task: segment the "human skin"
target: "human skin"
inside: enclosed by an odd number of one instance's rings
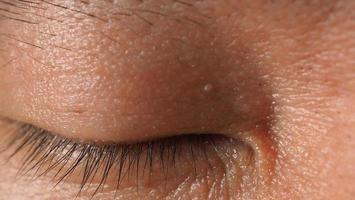
[[[230,151],[252,149],[253,164],[247,165],[242,152],[240,157],[211,155],[211,162],[220,174],[213,179],[207,176],[197,179],[190,164],[183,165],[176,179],[166,181],[168,191],[161,188],[161,181],[153,180],[149,188],[145,185],[139,190],[128,181],[122,189],[115,191],[109,189],[98,193],[93,199],[112,199],[114,192],[117,199],[350,199],[355,195],[355,142],[353,134],[355,125],[355,2],[350,0],[306,1],[219,0],[191,1],[156,0],[138,1],[70,1],[56,0],[30,4],[18,1],[13,4],[0,3],[0,117],[31,124],[56,133],[61,137],[84,141],[130,143],[189,133],[214,133],[243,141],[244,146],[238,148],[239,143],[219,146]],[[28,180],[34,175],[16,176],[22,154],[6,163],[8,153],[1,153],[0,158],[0,199],[15,200],[40,199],[57,200],[73,198],[77,195],[79,185],[75,178],[63,182],[52,190],[50,175]],[[9,131],[6,120],[1,120],[0,136],[5,138]],[[90,199],[92,195],[83,193],[77,199]],[[234,173],[236,169],[245,169],[240,173]],[[0,145],[5,146],[5,140]]]

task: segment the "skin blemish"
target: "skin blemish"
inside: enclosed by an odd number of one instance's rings
[[[203,89],[205,93],[206,92],[211,92],[214,88],[215,87],[211,84],[209,83],[205,85]]]

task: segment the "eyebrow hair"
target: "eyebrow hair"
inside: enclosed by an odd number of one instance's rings
[[[85,12],[77,9],[72,8],[58,4],[52,3],[45,0],[42,0],[43,3],[51,5],[55,7],[61,8],[67,10],[79,13],[85,15],[89,17],[95,18],[102,21],[106,22],[108,21],[104,19],[97,16],[97,15],[90,13]],[[81,0],[80,2],[82,2]],[[89,3],[90,5],[90,2]]]
[[[28,8],[45,9],[39,6],[42,4],[39,2],[32,1],[28,0],[17,0],[10,2],[6,0],[0,0],[0,6],[1,4],[4,5],[10,6],[12,7],[25,9]]]
[[[32,9],[45,11],[50,7],[54,7],[65,10],[84,15],[84,16],[98,20],[104,22],[110,21],[106,18],[94,13],[85,11],[75,6],[70,7],[57,2],[52,2],[49,0],[15,0],[10,2],[9,0],[0,0],[0,20],[3,19],[12,20],[29,24],[39,24],[39,22],[34,22],[29,19],[25,12],[16,12],[12,9],[20,9],[23,11]],[[202,13],[195,7],[194,3],[188,2],[184,0],[166,0],[184,7],[189,7],[188,12],[193,14],[196,16],[188,16],[170,15],[166,13],[173,11],[168,9],[164,12],[152,9],[145,8],[125,7],[121,7],[122,11],[117,12],[113,13],[114,15],[129,16],[134,16],[141,20],[145,23],[150,25],[154,25],[154,23],[146,18],[143,14],[148,14],[157,15],[161,17],[165,17],[169,18],[178,22],[185,22],[192,23],[199,26],[205,26],[198,18],[210,19],[210,16]],[[96,4],[88,0],[71,0],[72,2],[76,2],[80,3],[84,6],[91,6]],[[27,14],[31,14],[39,17],[43,17],[49,19],[54,19],[50,17],[41,16],[35,13],[27,13]],[[106,3],[110,3],[112,8],[114,1],[104,1]],[[94,7],[101,10],[105,8],[101,6]],[[146,1],[140,0],[138,5],[140,5]]]
[[[27,42],[23,40],[16,38],[12,35],[8,34],[5,34],[0,32],[0,36],[4,36],[5,37],[16,41],[21,43],[29,45],[33,47],[40,48],[38,49],[43,49],[43,47],[33,44],[29,42]]]
[[[72,8],[62,5],[50,2],[45,0],[40,0],[42,1],[38,2],[27,0],[17,0],[13,2],[9,2],[5,0],[0,0],[0,10],[1,11],[11,14],[18,15],[24,17],[24,15],[18,12],[15,12],[11,10],[11,8],[20,9],[35,9],[46,10],[46,8],[41,6],[45,5],[47,5],[71,11],[85,15],[89,17],[95,18],[102,21],[106,22],[106,20],[94,14],[85,12],[78,9]],[[38,22],[34,22],[27,20],[19,18],[8,16],[4,14],[0,14],[0,17],[3,18],[16,21],[23,22],[30,24],[39,24]],[[10,8],[5,8],[1,7],[2,6],[10,6]],[[90,2],[85,2],[85,3],[86,5],[91,4]],[[84,3],[84,1],[80,0],[79,2]]]
[[[137,3],[123,7],[121,6],[114,6],[115,1],[102,1],[105,3],[100,6],[94,3],[97,1],[85,0],[69,0],[74,4],[65,4],[66,0],[0,0],[0,21],[11,21],[11,23],[23,23],[31,27],[30,31],[34,31],[45,37],[52,37],[61,36],[56,33],[52,33],[47,30],[43,31],[37,26],[41,24],[53,23],[57,22],[62,23],[70,18],[77,18],[77,13],[89,19],[97,20],[102,23],[107,23],[112,20],[122,20],[127,17],[134,17],[149,26],[155,26],[155,21],[150,17],[154,16],[179,23],[186,23],[203,28],[206,24],[204,20],[210,20],[211,17],[199,11],[193,2],[188,2],[185,0],[166,0],[167,5],[174,4],[178,4],[184,10],[176,9],[176,6],[171,6],[163,7],[159,4],[153,4],[153,7],[142,5],[146,0],[141,0]],[[74,50],[69,47],[49,42],[42,43],[41,41],[30,41],[20,33],[8,31],[0,28],[0,38],[4,41],[10,41],[8,45],[19,50],[22,56],[27,56],[40,65],[46,65],[55,66],[40,60],[33,56],[25,49],[21,47],[23,45],[45,51],[54,48],[58,48],[70,51]],[[4,68],[20,58],[21,56],[9,58],[0,68]],[[118,43],[114,38],[102,32],[96,32],[112,41]],[[9,50],[4,49],[0,49],[0,53],[5,53]]]
[[[35,5],[39,5],[39,2],[32,1],[28,0],[18,0],[10,2],[7,0],[0,0],[0,20],[9,20],[26,23],[27,24],[38,24],[40,23],[36,22],[26,19],[24,12],[29,9],[45,9]],[[13,11],[13,9],[21,9],[21,11],[15,12],[17,11]]]
[[[27,20],[19,18],[8,16],[1,14],[0,13],[0,18],[11,20],[12,20],[25,23],[30,24],[39,24],[38,22],[34,22]]]

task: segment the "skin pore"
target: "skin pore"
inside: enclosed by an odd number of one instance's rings
[[[69,0],[7,1],[0,1],[0,117],[0,147],[7,150],[0,153],[0,199],[34,199],[57,200],[74,198],[85,199],[154,199],[352,199],[355,194],[355,161],[353,131],[355,127],[355,58],[354,1],[348,0],[325,1],[199,0],[188,1],[172,0],[123,0],[111,1],[89,0]],[[8,161],[12,147],[6,147],[7,137],[16,134],[13,128],[16,123],[31,125],[32,130],[44,129],[48,133],[83,144],[103,145],[108,144],[134,145],[148,141],[160,141],[164,138],[189,136],[183,141],[174,166],[165,161],[171,154],[169,142],[161,152],[153,148],[150,176],[140,176],[145,170],[146,151],[134,157],[132,175],[123,177],[120,188],[116,189],[117,170],[111,170],[103,188],[92,195],[100,181],[100,176],[92,177],[92,184],[78,195],[85,163],[80,163],[70,177],[53,188],[57,181],[53,181],[57,168],[38,178],[33,170],[21,176],[16,175],[26,156],[26,149]],[[129,158],[122,169],[132,169]],[[99,174],[105,174],[103,165],[97,169]],[[199,142],[192,142],[192,135],[198,135]]]

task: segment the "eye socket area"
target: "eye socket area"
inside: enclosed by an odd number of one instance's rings
[[[97,87],[92,90],[86,88],[86,83],[92,81],[93,72],[73,74],[63,73],[53,77],[34,87],[28,86],[29,90],[46,91],[42,97],[33,92],[34,96],[25,95],[29,98],[17,103],[18,115],[10,114],[15,118],[25,122],[32,123],[56,133],[61,137],[84,141],[134,143],[155,138],[168,137],[185,133],[219,133],[218,138],[227,135],[238,139],[237,133],[251,130],[255,131],[255,127],[268,113],[269,103],[268,98],[263,96],[264,92],[260,91],[258,81],[253,79],[246,68],[241,68],[242,76],[225,68],[206,68],[202,65],[192,72],[181,66],[177,66],[165,70],[162,66],[151,71],[146,71],[134,81],[120,77],[100,76]],[[264,160],[249,143],[231,143],[227,139],[217,145],[219,150],[217,154],[211,144],[206,146],[207,152],[201,150],[199,146],[189,143],[182,145],[181,159],[177,159],[175,164],[180,164],[176,168],[170,163],[170,168],[165,167],[169,161],[164,160],[164,168],[160,158],[161,152],[159,148],[155,148],[153,170],[147,170],[145,175],[151,174],[152,178],[139,178],[139,181],[144,182],[146,191],[159,190],[161,194],[170,189],[184,193],[195,195],[206,195],[206,192],[191,191],[193,187],[200,191],[204,191],[212,188],[226,195],[242,196],[245,189],[244,196],[249,189],[244,187],[239,190],[227,188],[240,188],[244,177],[251,177],[248,181],[250,187],[256,182],[260,169],[264,169],[266,165],[258,166],[258,159]],[[147,151],[140,154],[140,161],[137,168],[135,156],[136,149],[129,149],[130,154],[126,154],[123,170],[131,169],[131,175],[126,174],[122,180],[120,192],[128,188],[136,188],[137,175],[143,174]],[[116,164],[110,172],[105,184],[109,189],[103,191],[100,189],[96,194],[109,193],[115,193],[119,171]],[[65,182],[78,184],[79,188],[83,178],[82,173],[85,169],[86,163],[82,162]],[[105,167],[111,156],[105,157],[98,170],[96,178],[90,177],[88,181],[99,185],[105,172]],[[84,195],[92,195],[98,189],[90,184],[85,186],[83,190]],[[110,80],[123,79],[122,85],[109,89]],[[171,157],[174,150],[165,148],[163,152],[163,157]],[[77,157],[64,166],[63,174],[74,163]],[[37,78],[50,77],[37,74],[33,81],[27,83],[40,83]],[[103,152],[88,147],[88,151],[99,155]],[[69,88],[68,92],[55,90],[55,88]],[[136,113],[130,116],[123,116],[118,113]],[[49,83],[57,83],[56,87],[48,87]],[[156,81],[151,77],[165,77]],[[192,145],[196,152],[192,154],[190,149]],[[84,153],[84,160],[89,159],[88,154]],[[83,80],[77,84],[71,80]],[[52,175],[56,175],[56,170],[51,170]],[[189,74],[182,77],[175,74]],[[36,108],[26,106],[36,104]],[[208,76],[216,73],[221,76]],[[87,79],[83,78],[83,74],[88,75]],[[239,98],[242,93],[245,98]],[[237,75],[228,77],[227,74]],[[200,76],[207,76],[201,80]],[[243,86],[237,82],[244,82]],[[234,86],[239,89],[233,91]],[[195,178],[195,171],[199,172]],[[202,138],[209,137],[203,134]],[[164,175],[164,169],[168,174]]]
[[[69,61],[65,60],[65,65],[55,68],[51,66],[35,67],[33,60],[18,61],[16,67],[21,70],[21,65],[26,67],[20,71],[4,71],[0,71],[0,81],[6,80],[12,84],[12,80],[17,80],[16,85],[9,86],[9,89],[0,91],[0,103],[11,105],[1,107],[0,112],[11,117],[57,133],[60,137],[83,141],[131,143],[164,137],[169,137],[183,133],[218,133],[236,138],[240,132],[264,132],[254,129],[257,124],[264,124],[266,116],[270,116],[270,101],[263,87],[263,82],[258,79],[259,73],[253,70],[253,62],[245,59],[242,55],[231,55],[224,48],[223,41],[217,40],[212,46],[210,34],[202,34],[206,30],[200,29],[195,35],[210,35],[195,43],[192,37],[181,41],[190,45],[173,42],[157,39],[151,44],[141,43],[126,55],[125,60],[118,56],[108,64],[115,64],[114,68],[105,64],[105,59],[98,60],[92,57],[87,57],[80,51],[53,50],[46,51],[47,55],[39,52],[39,57],[48,63],[48,55],[55,55],[60,64],[64,52]],[[237,162],[241,159],[241,165],[247,165],[243,158],[230,156],[216,156],[212,149],[211,157],[215,157],[212,165],[217,167],[221,183],[224,177],[228,177],[232,188],[238,188],[241,177]],[[190,148],[183,148],[187,154],[181,164],[187,168],[175,173],[186,179],[194,172]],[[171,42],[169,48],[159,51],[149,51],[151,46],[156,46],[166,42]],[[203,153],[195,161],[203,166],[197,170],[209,169]],[[184,186],[188,190],[203,179],[189,178],[190,182]],[[253,145],[256,137],[252,136],[247,145],[254,150],[263,145]],[[70,37],[79,48],[87,48],[79,39]],[[233,152],[238,145],[220,145],[220,147],[231,146],[227,150]],[[264,156],[257,157],[261,151],[252,155],[264,161]],[[156,160],[156,168],[161,169],[160,160]],[[182,35],[193,32],[189,27]],[[112,57],[111,54],[99,55],[105,58]],[[152,58],[165,58],[158,62]],[[166,35],[173,37],[170,29]],[[196,50],[195,45],[204,47]],[[165,178],[159,174],[153,177]],[[73,178],[73,183],[81,180]],[[100,35],[97,29],[93,34]],[[142,48],[145,50],[140,58],[141,52]],[[251,171],[254,167],[245,167]],[[163,34],[155,36],[159,39]],[[180,179],[174,183],[182,183]],[[98,178],[95,183],[101,183]],[[257,140],[264,144],[264,140]],[[80,66],[73,65],[79,62]]]

